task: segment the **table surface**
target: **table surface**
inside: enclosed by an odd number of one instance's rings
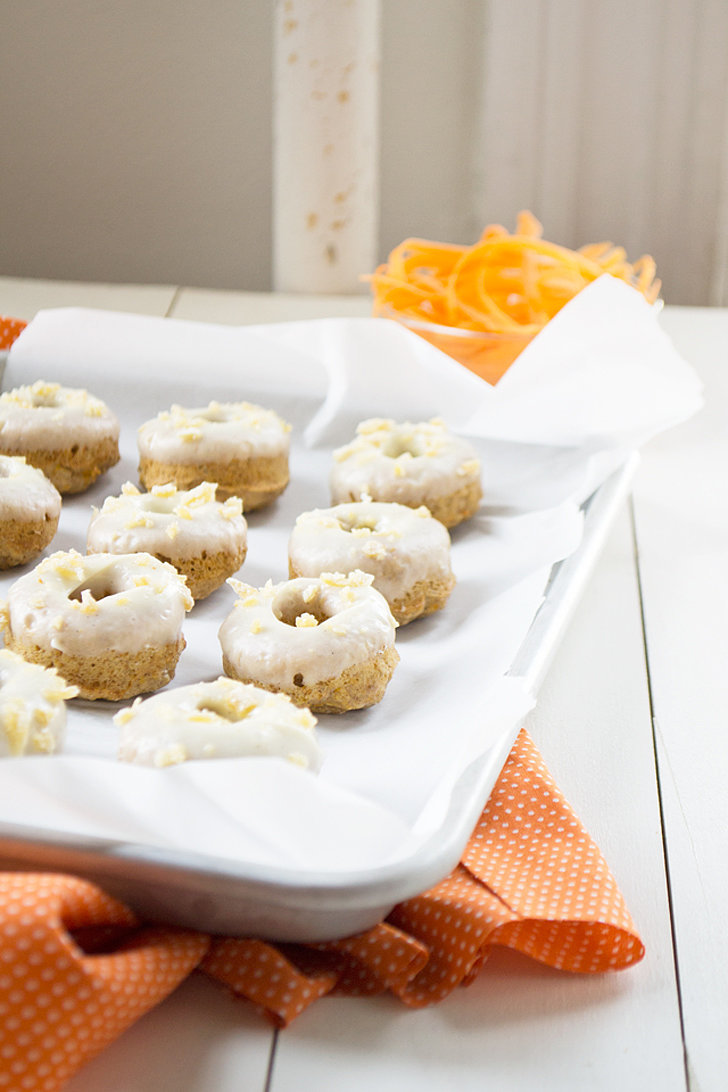
[[[728,465],[728,310],[666,307],[660,321],[706,385],[704,411],[646,445],[629,500],[622,508],[538,697],[528,728],[559,785],[602,850],[625,897],[648,951],[643,962],[627,972],[583,977],[548,970],[510,953],[496,951],[473,984],[430,1009],[411,1011],[392,999],[321,999],[284,1032],[274,1032],[251,1007],[200,976],[193,976],[71,1081],[67,1092],[297,1092],[334,1088],[339,1092],[444,1089],[572,1090],[725,1089],[728,1067],[728,939],[720,910],[728,898],[725,839],[728,822],[728,750],[724,721],[728,700],[728,534],[726,472]],[[42,307],[77,305],[232,324],[369,313],[363,297],[311,297],[211,291],[175,286],[90,285],[0,278],[0,314],[29,319]]]

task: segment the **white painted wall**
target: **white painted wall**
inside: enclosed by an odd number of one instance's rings
[[[656,257],[669,303],[728,303],[728,4],[721,0],[466,0],[382,0],[379,257],[410,233],[464,242],[474,240],[486,222],[497,220],[512,228],[518,209],[528,206],[543,220],[547,237],[573,245],[604,238],[625,244],[632,258],[647,250]],[[272,106],[273,0],[129,0],[111,5],[92,0],[0,0],[3,49],[0,64],[0,274],[187,284],[265,290],[272,278]],[[300,0],[282,0],[294,19]]]
[[[270,277],[270,75],[271,19],[269,3],[211,0],[0,0],[2,47],[0,63],[0,271],[12,275],[266,288]]]
[[[517,206],[531,207],[547,226],[547,235],[571,245],[607,238],[626,246],[630,257],[651,251],[663,278],[666,300],[675,303],[728,303],[725,287],[728,172],[726,145],[728,114],[728,4],[721,0],[516,0],[489,3],[480,85],[482,127],[474,151],[475,176],[474,213],[508,221]]]

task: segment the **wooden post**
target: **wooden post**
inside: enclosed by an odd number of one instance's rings
[[[380,0],[277,0],[274,44],[273,165],[273,286],[276,291],[320,293],[350,293],[363,290],[359,276],[372,271],[377,261],[379,185],[379,46]]]

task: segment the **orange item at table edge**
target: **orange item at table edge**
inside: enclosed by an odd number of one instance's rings
[[[20,334],[25,328],[27,324],[24,320],[0,315],[0,351],[9,349]]]

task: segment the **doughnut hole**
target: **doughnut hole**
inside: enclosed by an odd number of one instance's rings
[[[172,512],[177,501],[176,496],[160,496],[151,494],[143,495],[141,507],[147,512],[154,514],[161,514],[166,515]]]
[[[209,699],[202,699],[196,706],[197,710],[201,712],[208,712],[230,722],[234,723],[244,719],[255,709],[255,704],[250,704],[249,706],[242,708],[234,706],[228,701]]]
[[[284,624],[295,627],[321,624],[333,615],[327,612],[319,594],[314,595],[309,602],[305,600],[300,590],[296,589],[283,588],[275,598],[272,604],[272,609],[275,617]]]
[[[379,521],[373,516],[364,516],[360,514],[351,514],[347,515],[341,515],[337,517],[338,522],[343,531],[348,533],[359,532],[368,532],[375,533],[380,530]]]
[[[404,436],[394,433],[387,440],[382,449],[382,453],[389,458],[396,459],[403,455],[409,455],[413,457],[418,457],[424,454],[424,448],[420,440],[415,436]]]
[[[93,575],[73,588],[68,594],[69,600],[82,601],[83,593],[88,591],[94,601],[98,602],[128,589],[125,583],[119,577],[118,573],[112,568],[107,568]]]
[[[58,390],[49,389],[51,390],[33,390],[31,397],[32,405],[35,407],[55,408],[60,406],[58,395]]]

